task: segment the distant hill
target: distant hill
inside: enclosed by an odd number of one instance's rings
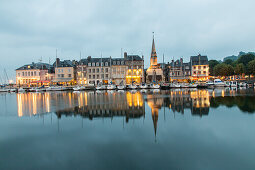
[[[238,56],[233,55],[231,56],[226,57],[223,59],[223,63],[224,62],[229,59],[233,60],[231,61],[236,61],[238,58]]]
[[[254,54],[255,56],[255,52],[250,52],[246,53],[241,51],[241,53],[240,51],[238,56],[236,56],[234,55],[225,57],[223,60],[223,62],[229,59],[233,60],[231,61],[236,61],[240,56],[248,54]]]

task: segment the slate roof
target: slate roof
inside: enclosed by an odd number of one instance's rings
[[[47,63],[43,63],[39,62],[37,63],[28,64],[21,66],[23,67],[19,67],[19,68],[15,70],[25,70],[38,69],[43,70],[52,69],[53,67],[53,66]]]
[[[190,61],[192,65],[208,65],[208,60],[207,56],[203,56],[199,55],[197,56],[192,56],[190,57]]]

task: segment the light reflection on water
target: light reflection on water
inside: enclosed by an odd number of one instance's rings
[[[144,91],[108,91],[60,92],[0,94],[0,134],[0,169],[102,169],[234,169],[254,169],[255,165],[253,158],[255,151],[255,130],[253,113],[255,112],[255,93],[254,89],[228,89],[175,89],[167,91],[152,90]],[[14,159],[13,154],[19,159]]]
[[[123,115],[130,114],[126,112],[133,112],[138,111],[137,113],[144,115],[145,102],[147,103],[153,113],[157,114],[158,110],[163,107],[171,110],[174,112],[179,112],[184,113],[184,109],[190,109],[193,115],[208,115],[209,113],[210,107],[214,107],[214,105],[227,105],[224,103],[229,102],[243,109],[243,111],[252,112],[254,111],[253,105],[249,104],[250,100],[241,100],[244,98],[252,99],[254,91],[253,89],[244,90],[240,90],[225,88],[227,89],[217,89],[211,90],[203,89],[199,90],[195,89],[179,89],[168,91],[147,91],[144,93],[136,90],[124,92],[125,91],[103,91],[63,92],[29,93],[17,93],[17,112],[19,117],[39,114],[43,114],[51,112],[55,112],[60,117],[63,113],[67,114],[74,113],[92,118],[94,116],[108,116]],[[247,110],[241,107],[245,104],[248,104]],[[213,102],[213,106],[210,106],[211,102]],[[113,113],[113,115],[109,115],[109,113]]]

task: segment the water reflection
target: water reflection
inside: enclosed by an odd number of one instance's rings
[[[228,88],[226,89],[218,89],[210,90],[204,89],[200,90],[194,89],[181,89],[166,91],[149,91],[145,92],[135,91],[122,92],[112,91],[97,92],[91,91],[73,93],[75,92],[34,93],[21,93],[17,94],[17,108],[18,116],[28,116],[52,112],[55,112],[59,119],[63,115],[67,116],[78,115],[92,120],[94,118],[105,117],[126,116],[126,122],[128,122],[129,118],[140,118],[145,116],[145,103],[149,106],[156,130],[157,119],[159,112],[162,108],[171,110],[174,114],[175,112],[184,114],[185,109],[190,109],[192,115],[197,115],[199,116],[208,115],[211,107],[215,108],[221,105],[229,107],[237,106],[242,112],[254,113],[255,109],[253,102],[255,98],[254,95],[254,89],[237,90]]]

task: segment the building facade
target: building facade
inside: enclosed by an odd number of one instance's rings
[[[128,85],[133,83],[136,84],[140,84],[145,81],[144,74],[144,59],[143,55],[141,58],[139,55],[128,55],[125,51],[124,55],[124,59],[127,70],[126,73],[126,84],[128,84]]]
[[[76,70],[75,65],[72,61],[68,60],[59,61],[61,60],[58,58],[57,58],[53,65],[55,69],[55,77],[53,81],[53,83],[65,85],[71,85],[76,84]]]
[[[168,64],[167,63],[168,73],[168,80],[171,82],[176,82],[174,81],[180,82],[184,82],[189,80],[191,75],[191,67],[190,62],[186,63],[183,62],[183,58],[181,58],[175,61],[173,59],[172,62]]]
[[[54,79],[53,66],[49,64],[45,63],[31,63],[33,64],[28,64],[16,69],[16,84],[20,86],[29,86],[33,84],[37,84],[41,85],[45,83],[48,83]]]
[[[208,60],[207,56],[201,56],[200,54],[197,56],[192,56],[190,57],[191,69],[191,79],[195,81],[205,81],[209,79],[209,67]]]
[[[129,55],[128,56],[126,52],[124,54],[124,58],[114,58],[110,57],[106,58],[105,57],[97,58],[93,58],[90,56],[85,59],[81,59],[78,65],[77,66],[77,83],[80,84],[94,84],[96,85],[100,83],[104,84],[108,84],[112,83],[118,85],[122,84],[127,85],[133,83],[139,84],[144,81],[144,73],[143,69],[144,63],[143,57],[141,57],[137,55]]]
[[[86,74],[87,84],[94,84],[96,85],[100,83],[107,84],[111,81],[111,58],[93,58],[90,56],[86,59],[88,60],[84,63],[87,63],[87,69]]]

